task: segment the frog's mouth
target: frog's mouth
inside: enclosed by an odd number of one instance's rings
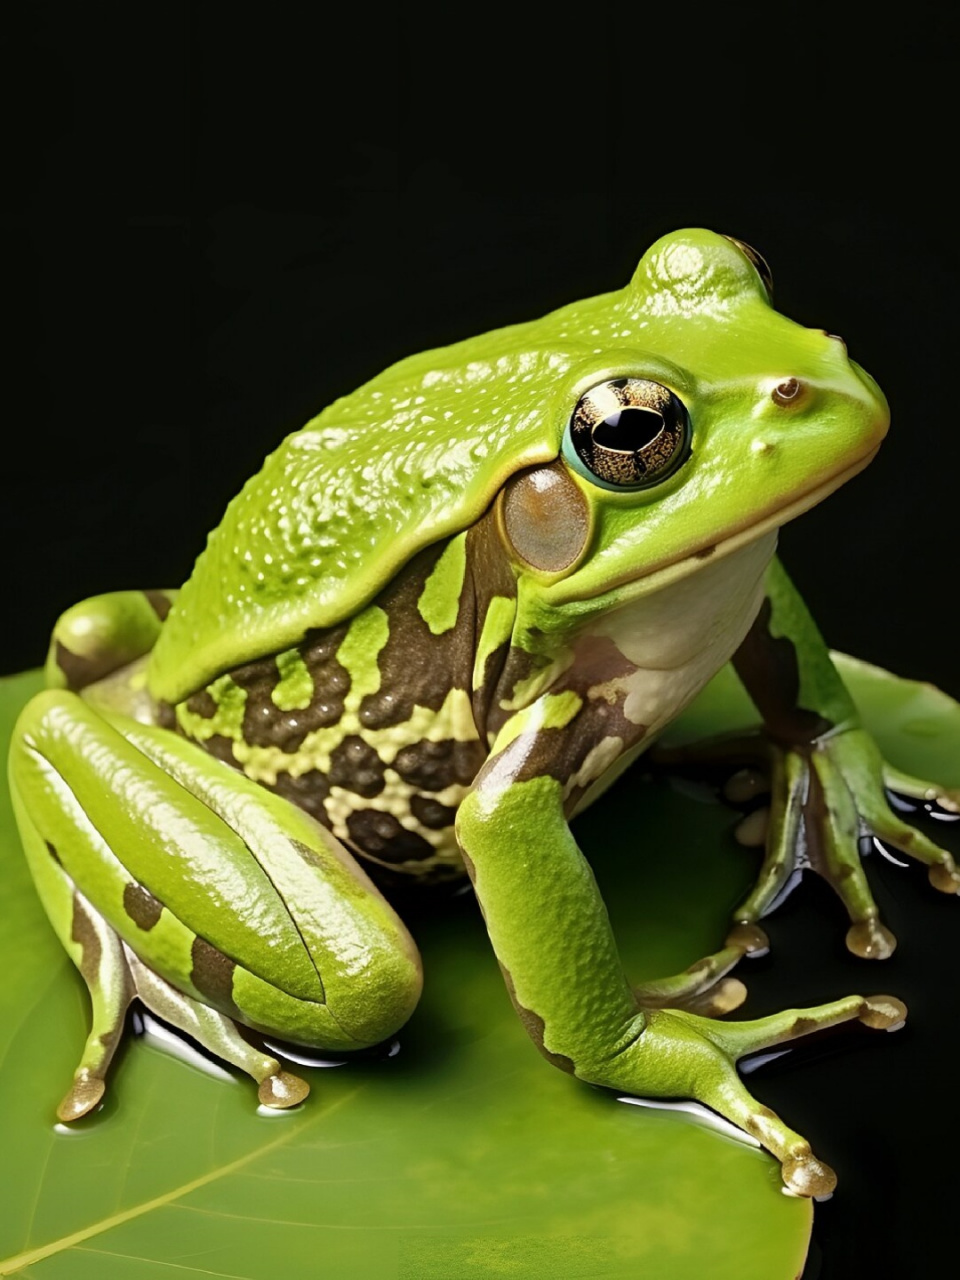
[[[877,454],[880,446],[879,441],[859,458],[784,504],[770,507],[751,522],[733,528],[721,538],[711,542],[706,540],[672,559],[659,562],[637,575],[624,574],[619,580],[606,584],[601,592],[578,594],[579,599],[599,599],[614,594],[618,605],[659,590],[676,582],[712,562],[726,557],[799,516],[816,505],[867,467]]]

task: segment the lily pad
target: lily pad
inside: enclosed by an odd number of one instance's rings
[[[304,1105],[290,1113],[259,1114],[251,1082],[178,1059],[147,1038],[131,1036],[113,1071],[103,1110],[71,1128],[55,1124],[53,1108],[66,1088],[87,1029],[87,996],[34,897],[5,792],[0,797],[0,967],[0,1124],[6,1156],[0,1175],[0,1272],[53,1280],[137,1280],[177,1273],[259,1280],[280,1274],[411,1280],[660,1277],[725,1280],[791,1280],[802,1270],[813,1215],[810,1203],[783,1195],[778,1167],[768,1154],[707,1128],[687,1114],[628,1106],[549,1067],[534,1051],[511,1007],[475,904],[467,895],[410,920],[426,962],[426,993],[394,1056],[305,1071],[314,1091]],[[634,769],[577,823],[578,838],[596,867],[630,973],[638,978],[675,971],[716,946],[730,909],[749,883],[756,860],[729,840],[730,813],[658,783],[641,788]],[[853,663],[848,673],[868,718],[884,713],[883,746],[901,767],[960,781],[960,715],[937,692]],[[751,714],[736,681],[724,674],[686,714],[684,732],[711,733]],[[0,680],[0,738],[6,741],[19,708],[41,684],[38,672]]]

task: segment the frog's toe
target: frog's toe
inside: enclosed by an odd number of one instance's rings
[[[935,863],[928,868],[928,878],[932,886],[942,892],[950,894],[960,893],[960,873],[955,865],[951,866],[944,863]]]
[[[786,1188],[792,1194],[800,1197],[822,1199],[831,1195],[837,1185],[837,1177],[832,1168],[821,1161],[809,1149],[804,1153],[792,1156],[785,1160],[781,1166],[782,1178]]]
[[[779,1161],[786,1190],[798,1196],[820,1198],[830,1195],[837,1181],[833,1171],[812,1152],[809,1142],[752,1095],[736,1071],[736,1063],[744,1057],[826,1027],[865,1016],[876,1016],[885,1024],[903,1012],[891,998],[851,996],[824,1006],[782,1012],[762,1019],[739,1022],[719,1021],[676,1010],[651,1013],[636,1045],[638,1060],[646,1056],[646,1078],[638,1081],[637,1093],[692,1096],[737,1126],[767,1150]]]
[[[952,855],[917,829],[904,822],[890,811],[885,804],[877,803],[865,816],[875,836],[879,839],[927,866],[929,880],[933,887],[944,893],[953,894],[960,892],[960,873]]]
[[[883,760],[882,770],[884,783],[888,790],[903,798],[908,798],[925,806],[933,805],[951,816],[960,816],[960,788],[944,787],[937,783],[902,772]]]
[[[764,930],[752,924],[738,924],[731,929],[721,950],[698,961],[681,974],[644,983],[634,988],[634,995],[642,1007],[682,1009],[705,1016],[720,1016],[737,1008],[746,1000],[747,990],[743,982],[727,976],[745,954],[762,955],[770,946]]]
[[[766,845],[770,819],[770,810],[766,806],[752,811],[743,818],[737,825],[734,831],[735,839],[743,846],[749,848],[762,848]]]
[[[739,948],[742,954],[754,958],[758,958],[766,954],[770,948],[769,938],[763,929],[751,922],[739,921],[732,926],[727,935],[725,946]]]
[[[908,1010],[904,1002],[895,997],[886,995],[875,995],[864,999],[862,1007],[858,1015],[859,1021],[872,1029],[894,1031],[901,1029],[905,1024]]]
[[[81,1068],[77,1073],[72,1086],[57,1108],[56,1115],[61,1122],[68,1123],[78,1120],[95,1109],[99,1104],[105,1092],[105,1083],[103,1079],[86,1069]]]
[[[302,1102],[309,1095],[310,1087],[302,1078],[283,1070],[279,1070],[260,1081],[258,1089],[258,1097],[262,1105],[277,1109],[291,1108]]]
[[[888,959],[897,947],[897,939],[887,927],[881,923],[876,916],[871,915],[851,925],[847,932],[845,940],[847,948],[852,954],[865,959]]]
[[[745,984],[737,978],[724,977],[706,991],[682,1001],[677,1001],[670,1007],[681,1008],[689,1012],[708,1017],[720,1017],[740,1007],[746,999],[748,993]]]

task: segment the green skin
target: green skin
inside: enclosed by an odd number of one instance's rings
[[[695,1097],[753,1135],[781,1161],[786,1185],[800,1195],[828,1194],[835,1179],[802,1139],[750,1096],[735,1070],[739,1057],[846,1019],[893,1030],[906,1014],[893,997],[854,997],[752,1021],[721,1020],[745,994],[730,968],[767,941],[756,924],[801,856],[833,884],[850,914],[850,949],[874,959],[893,950],[861,870],[856,839],[864,827],[928,864],[935,887],[956,893],[960,879],[949,855],[893,815],[884,798],[885,769],[806,610],[774,556],[777,529],[868,464],[888,427],[885,399],[837,339],[775,313],[754,254],[726,237],[688,229],[654,243],[625,289],[395,365],[290,436],[232,502],[181,592],[124,592],[84,602],[58,620],[47,665],[49,687],[23,711],[9,762],[17,816],[34,880],[53,925],[92,993],[92,1030],[59,1118],[72,1121],[96,1106],[133,997],[256,1079],[263,1104],[294,1106],[308,1087],[239,1033],[237,1026],[329,1051],[363,1048],[391,1036],[413,1012],[422,986],[419,953],[380,888],[471,877],[512,998],[532,1040],[551,1062],[587,1081],[637,1095]],[[764,865],[722,948],[678,975],[634,988],[623,971],[602,898],[568,825],[730,659],[762,715],[765,730],[753,739],[706,744],[703,755],[767,767],[771,793]],[[570,418],[585,392],[624,377],[659,384],[684,404],[691,425],[668,464],[625,486],[597,476],[571,441]],[[956,806],[934,783],[895,777],[900,788]]]

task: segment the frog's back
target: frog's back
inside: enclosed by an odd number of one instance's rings
[[[542,396],[531,393],[531,384],[548,386],[588,350],[580,336],[589,326],[589,313],[605,302],[602,296],[569,306],[539,321],[514,326],[401,361],[352,394],[337,401],[281,444],[230,504],[220,525],[212,532],[168,620],[151,661],[150,684],[155,696],[175,704],[219,673],[302,640],[309,630],[333,626],[361,609],[419,550],[466,528],[479,519],[507,478],[522,468],[557,457],[564,421],[545,412]]]

